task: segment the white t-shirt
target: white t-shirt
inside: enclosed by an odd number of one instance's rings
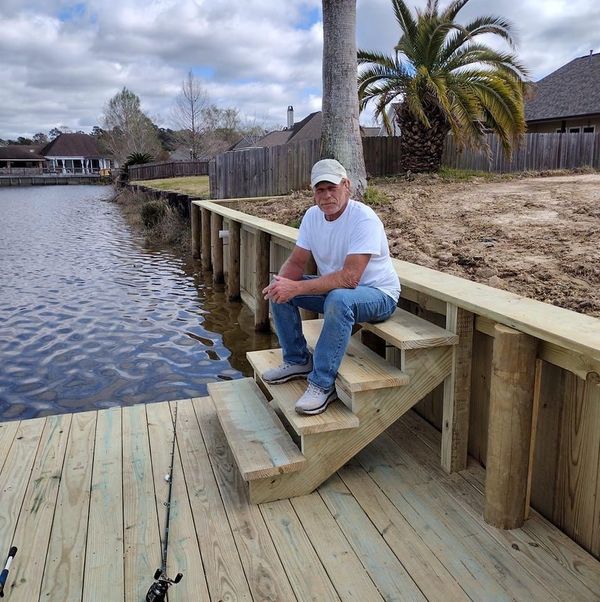
[[[322,276],[342,269],[348,254],[370,254],[371,256],[358,285],[370,286],[381,290],[397,301],[400,294],[400,282],[391,262],[386,234],[382,222],[373,210],[366,205],[351,199],[340,217],[333,221],[326,221],[324,212],[316,205],[308,209],[301,222],[297,242],[298,246],[311,252]]]

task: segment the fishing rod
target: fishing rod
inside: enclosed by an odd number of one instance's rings
[[[6,562],[5,567],[0,574],[0,597],[4,597],[4,587],[6,583],[11,565],[13,560],[16,555],[17,551],[17,547],[12,546],[9,551],[8,557]]]
[[[176,401],[173,420],[173,437],[171,455],[171,463],[168,474],[164,476],[169,485],[167,502],[165,503],[166,509],[166,516],[163,543],[161,550],[161,567],[155,571],[154,580],[146,595],[146,602],[164,602],[168,590],[171,585],[179,583],[183,577],[183,573],[178,573],[173,580],[167,576],[167,561],[171,503],[172,495],[172,484],[173,480],[176,437],[177,411],[178,407]]]

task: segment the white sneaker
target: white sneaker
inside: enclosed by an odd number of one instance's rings
[[[286,382],[293,379],[304,378],[312,371],[313,367],[312,356],[310,356],[308,362],[304,364],[292,364],[284,361],[280,366],[266,370],[262,375],[262,379],[265,383],[272,384],[278,384]]]
[[[298,400],[295,405],[296,412],[300,414],[313,415],[318,414],[326,410],[328,404],[337,398],[335,386],[330,390],[324,390],[317,386],[309,382],[306,391]]]

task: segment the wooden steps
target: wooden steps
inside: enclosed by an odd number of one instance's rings
[[[298,435],[305,435],[354,428],[358,426],[359,422],[358,418],[339,400],[329,405],[326,412],[313,416],[305,416],[295,413],[294,404],[306,389],[306,379],[299,379],[276,385],[269,385],[260,379],[265,370],[278,366],[282,361],[282,353],[280,349],[260,351],[248,352],[247,357],[254,369],[257,377],[275,400],[276,405],[284,415],[286,420]]]
[[[248,483],[250,500],[257,503],[304,495],[311,492],[451,374],[454,343],[459,339],[456,335],[399,309],[390,322],[366,326],[393,345],[391,349],[401,355],[401,370],[362,344],[358,337],[352,337],[338,371],[336,386],[339,400],[331,404],[324,413],[314,416],[302,416],[295,413],[295,404],[306,388],[306,380],[300,379],[271,386],[262,380],[262,373],[282,363],[282,352],[278,349],[250,352],[246,355],[254,370],[257,383],[249,379],[209,384],[208,388],[214,402],[224,432],[243,477]],[[323,320],[303,321],[303,331],[309,347],[314,349],[322,328]],[[299,443],[300,451],[285,432],[280,417]],[[259,385],[273,398],[270,406],[262,394]]]
[[[305,462],[305,459],[264,397],[253,379],[248,378],[240,380],[212,383],[208,383],[208,389],[217,411],[218,417],[244,481],[266,478],[300,470]]]
[[[452,345],[457,345],[459,336],[398,307],[388,320],[378,323],[362,323],[363,329],[372,332],[390,344],[402,350]]]

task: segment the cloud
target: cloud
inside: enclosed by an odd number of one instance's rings
[[[140,96],[144,110],[161,125],[169,126],[170,108],[189,69],[193,69],[208,91],[211,101],[222,107],[236,107],[243,116],[285,124],[287,105],[294,105],[297,120],[320,108],[322,39],[321,0],[178,0],[0,0],[0,70],[4,78],[0,91],[0,138],[12,138],[48,130],[60,124],[86,131],[101,123],[103,107],[124,85]],[[600,5],[590,0],[523,0],[516,5],[512,0],[497,0],[492,4],[479,0],[471,0],[461,13],[466,20],[489,12],[509,18],[515,25],[520,43],[517,51],[534,79],[539,79],[574,58],[588,53],[591,47],[600,52]],[[360,48],[391,52],[400,35],[390,0],[357,0],[357,40]],[[425,0],[409,0],[409,5],[425,6]]]

